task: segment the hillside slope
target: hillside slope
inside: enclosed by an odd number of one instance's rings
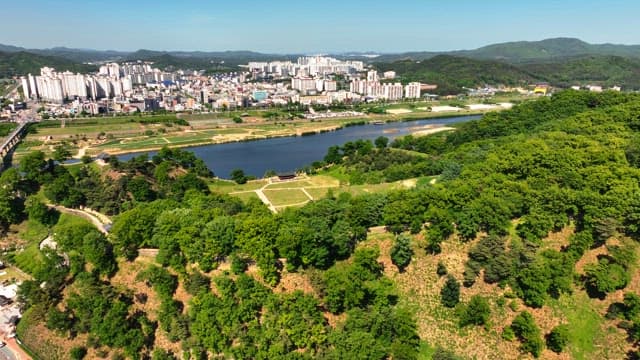
[[[439,55],[430,59],[418,62],[409,60],[387,63],[376,63],[375,67],[380,71],[394,70],[403,82],[416,81],[438,85],[437,94],[455,94],[464,92],[463,87],[474,88],[485,84],[524,85],[537,79],[525,71],[511,65],[495,61],[474,60],[467,58],[444,55]]]
[[[21,51],[12,53],[0,52],[0,78],[16,76],[23,76],[30,73],[35,75],[40,73],[40,68],[47,66],[52,67],[59,71],[68,71],[84,73],[97,70],[95,66],[87,65],[57,57],[51,56],[44,56]]]

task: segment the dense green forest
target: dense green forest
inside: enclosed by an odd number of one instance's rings
[[[407,304],[411,295],[401,291],[389,272],[391,266],[402,272],[419,265],[414,259],[439,256],[453,243],[468,248],[460,273],[439,263],[437,271],[443,282],[436,310],[454,321],[462,336],[490,336],[497,331],[503,345],[513,344],[522,353],[537,357],[570,351],[579,345],[566,321],[549,327],[534,316],[568,294],[584,294],[594,301],[610,301],[607,312],[596,316],[610,322],[623,341],[621,356],[637,357],[640,334],[640,301],[637,278],[640,205],[640,96],[633,94],[566,91],[462,124],[453,132],[420,137],[354,142],[330,149],[313,171],[342,166],[355,183],[373,183],[437,174],[436,182],[419,183],[416,188],[355,196],[343,193],[274,214],[258,201],[246,201],[209,191],[208,183],[213,175],[191,152],[164,149],[151,159],[141,156],[123,164],[114,159],[103,169],[88,165],[71,171],[48,160],[38,151],[22,158],[19,168],[6,170],[0,178],[0,223],[5,229],[24,220],[50,228],[59,247],[31,259],[28,270],[34,278],[21,284],[19,295],[26,311],[17,331],[26,343],[42,326],[74,346],[62,351],[51,345],[44,358],[73,358],[115,356],[133,358],[378,359],[457,358],[452,351],[425,342],[417,319],[423,315]],[[44,200],[69,207],[87,206],[116,217],[108,235],[43,205]],[[390,252],[392,265],[382,265],[380,248],[367,240],[376,226],[383,226],[394,240]],[[285,290],[285,276],[303,275],[310,287]],[[564,245],[552,247],[547,236],[568,229]],[[488,293],[466,292],[494,284],[493,291],[508,294],[495,300]],[[8,262],[20,263],[24,256],[18,251],[5,257]],[[502,324],[491,320],[504,311],[513,314]],[[155,259],[139,252],[157,248]]]
[[[394,70],[403,82],[410,82],[415,81],[439,85],[435,92],[442,95],[465,93],[464,87],[473,88],[487,84],[501,84],[513,86],[525,85],[537,81],[535,77],[515,66],[497,61],[483,60],[476,60],[468,58],[445,55],[440,55],[423,61],[406,60],[389,63],[376,63],[375,68],[382,72],[390,70]]]
[[[640,89],[640,60],[633,58],[600,55],[580,56],[542,61],[540,60],[526,63],[512,64],[496,60],[486,60],[447,55],[439,55],[422,61],[404,60],[387,63],[377,62],[373,65],[380,71],[395,70],[402,82],[416,81],[438,85],[435,93],[444,95],[464,93],[464,88],[473,88],[486,85],[498,85],[517,86],[531,84],[537,82],[548,82],[555,86],[566,88],[575,85],[599,84],[605,86],[621,86],[628,90],[635,89]]]
[[[521,68],[550,83],[560,87],[568,87],[578,84],[599,84],[610,87],[613,86],[619,86],[629,89],[640,89],[640,59],[634,58],[627,58],[615,56],[588,56],[573,58],[561,62],[535,63],[519,65]]]
[[[25,52],[14,52],[10,53],[0,52],[0,78],[9,78],[18,75],[26,75],[30,73],[39,76],[41,67],[52,67],[59,71],[68,71],[84,73],[95,71],[98,69],[95,66],[87,65],[53,56],[46,56]]]

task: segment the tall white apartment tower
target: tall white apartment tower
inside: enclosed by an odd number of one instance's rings
[[[367,81],[371,82],[375,82],[379,80],[377,71],[373,70],[371,70],[367,72]]]
[[[416,99],[420,98],[421,92],[420,86],[421,87],[420,83],[416,82],[408,83],[405,87],[405,98]]]
[[[26,77],[21,77],[21,84],[23,89],[24,99],[25,100],[29,99],[31,94],[30,93],[29,83]]]
[[[39,97],[39,93],[36,84],[36,79],[33,75],[29,74],[28,73],[28,78],[30,90],[31,94],[30,94],[32,98],[36,99]]]

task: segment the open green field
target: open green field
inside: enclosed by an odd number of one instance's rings
[[[268,184],[267,180],[262,180],[250,181],[244,184],[236,184],[235,182],[222,180],[215,180],[210,183],[210,189],[213,191],[226,194],[234,192],[244,192],[251,191],[259,189]]]
[[[32,274],[36,272],[40,268],[43,261],[44,261],[43,254],[40,252],[38,243],[34,243],[29,245],[22,250],[16,253],[13,259],[13,261],[17,267],[26,272]]]
[[[323,199],[330,191],[335,195],[342,193],[349,193],[353,195],[358,195],[372,193],[381,193],[399,189],[414,187],[418,183],[425,184],[433,178],[412,179],[390,183],[355,185],[350,185],[333,176],[325,174],[319,175],[303,176],[295,180],[283,181],[271,181],[266,179],[253,181],[240,185],[229,181],[217,180],[213,181],[209,185],[211,191],[239,197],[244,201],[255,198],[259,198],[257,192],[261,192],[270,202],[273,207],[280,209],[292,206],[299,206],[309,201]]]
[[[285,206],[289,206],[306,202],[310,200],[302,190],[301,188],[297,189],[263,190],[264,194],[268,197],[272,204],[277,207]]]
[[[587,359],[591,358],[596,350],[606,352],[607,344],[605,343],[604,332],[602,328],[603,319],[598,312],[598,309],[594,307],[594,301],[588,298],[586,294],[582,292],[577,292],[570,295],[563,294],[558,300],[552,300],[550,304],[555,311],[561,314],[567,319],[569,327],[569,337],[570,341],[568,347],[574,359]]]
[[[35,243],[37,244],[43,240],[49,235],[49,231],[47,227],[36,221],[31,220],[27,220],[22,224],[20,224],[20,229],[18,235],[22,240],[26,241],[31,244]]]

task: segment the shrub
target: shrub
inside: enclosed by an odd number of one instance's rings
[[[87,352],[86,348],[82,347],[75,347],[70,350],[70,358],[73,360],[82,360],[86,356]]]
[[[446,307],[452,308],[456,306],[459,302],[460,290],[460,284],[452,275],[448,275],[445,283],[440,292],[441,298],[441,303]]]
[[[544,343],[542,340],[540,331],[535,322],[532,315],[528,311],[523,311],[513,320],[511,327],[514,333],[521,341],[521,350],[524,352],[528,352],[537,358],[541,353],[544,347]]]
[[[437,267],[436,272],[438,276],[443,276],[447,274],[448,272],[446,266],[440,260],[437,265]]]
[[[398,236],[397,235],[395,243],[392,249],[390,254],[393,264],[397,266],[400,272],[403,272],[404,270],[409,264],[413,255],[413,251],[410,244],[411,238],[406,235],[402,234]]]
[[[567,325],[559,325],[552,329],[552,330],[547,336],[546,342],[549,349],[557,353],[561,353],[568,343],[569,339],[569,330]]]
[[[491,312],[489,304],[487,300],[479,295],[474,295],[470,300],[468,304],[460,310],[460,326],[463,327],[469,325],[482,325],[486,324],[489,318]]]

